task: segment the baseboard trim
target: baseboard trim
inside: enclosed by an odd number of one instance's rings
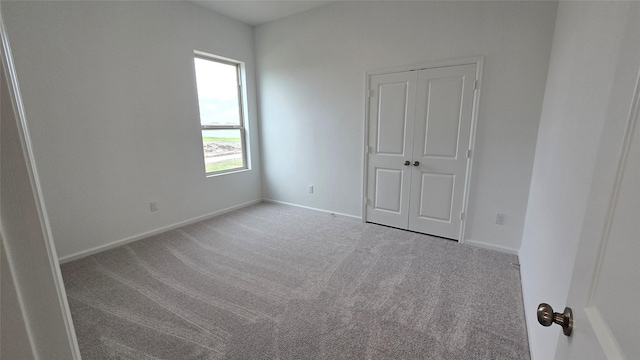
[[[516,249],[511,248],[498,245],[490,244],[485,242],[473,240],[465,240],[464,243],[465,244],[476,247],[486,249],[492,250],[504,253],[515,255],[517,256],[520,252]]]
[[[526,328],[529,341],[529,350],[531,359],[536,359],[533,347],[531,343],[533,338],[532,327],[536,326],[537,323],[533,317],[529,318],[530,312],[526,311],[526,309],[532,309],[537,308],[537,304],[531,304],[529,300],[528,281],[526,281],[528,278],[528,264],[520,262],[520,277],[522,293],[524,313],[525,323]]]
[[[354,221],[363,222],[361,217],[343,213],[325,210],[317,208],[305,206],[297,204],[291,203],[270,199],[265,199],[262,201],[269,203],[285,205],[297,207],[306,209],[323,213],[331,215],[331,214],[336,216],[342,218]]]
[[[111,249],[151,236],[155,235],[204,220],[211,218],[246,207],[257,204],[262,202],[262,199],[258,199],[233,206],[200,216],[186,220],[163,227],[126,238],[114,241],[107,244],[101,245],[65,256],[59,258],[59,263],[62,264]]]

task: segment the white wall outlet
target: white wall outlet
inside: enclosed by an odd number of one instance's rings
[[[156,201],[152,201],[154,202],[150,202],[150,211],[153,212],[158,211],[158,206]]]
[[[505,217],[505,215],[500,213],[497,213],[495,223],[499,225],[504,225]]]
[[[313,194],[314,192],[314,187],[313,185],[309,185],[308,188],[308,193]]]

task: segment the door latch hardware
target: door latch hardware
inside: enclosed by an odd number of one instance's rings
[[[563,328],[563,334],[567,336],[571,336],[573,325],[573,316],[572,309],[566,306],[562,314],[553,312],[553,308],[548,304],[542,303],[538,306],[537,313],[537,317],[540,324],[547,327],[555,323],[559,325]]]

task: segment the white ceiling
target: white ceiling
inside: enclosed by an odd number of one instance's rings
[[[256,1],[234,0],[191,0],[192,2],[247,24],[254,26],[266,23],[321,6],[337,0],[324,1],[308,0],[294,0],[284,1],[262,0]]]

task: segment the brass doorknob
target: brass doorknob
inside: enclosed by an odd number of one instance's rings
[[[414,161],[413,165],[415,166],[419,166],[420,162],[419,164],[419,161]]]
[[[538,306],[537,313],[537,317],[540,324],[547,327],[555,323],[562,326],[564,335],[569,336],[571,335],[573,326],[573,318],[572,309],[566,306],[562,314],[553,312],[553,308],[548,304],[542,303]]]
[[[406,160],[404,163],[405,166],[409,166],[410,165],[410,161]]]

